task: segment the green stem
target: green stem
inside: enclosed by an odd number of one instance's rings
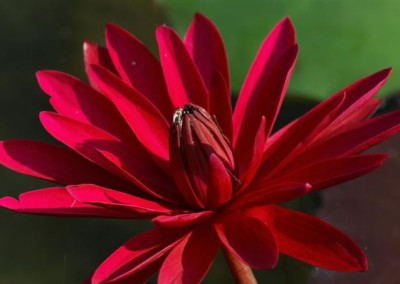
[[[227,262],[233,275],[236,284],[257,284],[257,280],[256,280],[252,271],[251,268],[244,263],[236,256],[227,250],[223,248],[224,255]]]

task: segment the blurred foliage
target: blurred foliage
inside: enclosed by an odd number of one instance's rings
[[[388,0],[379,1],[341,0],[303,0],[299,1],[287,0],[249,0],[245,1],[211,0],[194,1],[180,0],[165,0],[161,2],[166,6],[172,24],[183,36],[195,12],[202,12],[216,23],[224,38],[229,55],[233,89],[238,91],[264,37],[279,20],[285,16],[290,16],[296,28],[298,40],[300,47],[300,53],[289,89],[291,94],[299,94],[306,97],[321,99],[325,98],[356,80],[371,73],[390,66],[395,67],[395,71],[384,90],[380,93],[386,95],[399,88],[400,60],[398,54],[400,43],[399,31],[400,21],[400,2]]]

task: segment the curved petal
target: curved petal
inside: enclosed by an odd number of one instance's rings
[[[113,62],[122,79],[132,87],[141,93],[159,109],[163,115],[167,118],[172,115],[172,107],[168,95],[162,71],[160,64],[147,48],[134,36],[119,26],[112,24],[108,24],[106,30],[106,37],[107,47]]]
[[[232,116],[231,95],[227,83],[219,72],[214,72],[211,80],[210,93],[210,114],[215,116],[217,122],[221,128],[223,132],[230,142],[232,140],[232,135],[233,129],[232,120]]]
[[[364,175],[381,166],[388,156],[385,154],[372,154],[374,155],[352,156],[342,157],[318,162],[290,172],[284,173],[276,177],[276,180],[280,180],[288,182],[297,182],[310,183],[312,186],[312,191],[314,191],[332,186],[355,178]],[[261,188],[275,181],[268,179],[264,179],[253,186],[256,188]]]
[[[216,154],[212,153],[209,159],[209,178],[207,190],[207,198],[208,208],[215,209],[219,208],[223,204],[231,199],[233,191],[232,184],[232,179],[231,175],[227,170],[224,164],[220,158]]]
[[[93,183],[118,189],[128,189],[134,186],[113,175],[82,157],[72,150],[54,145],[32,140],[9,140],[0,142],[0,163],[8,168],[23,174],[29,175],[61,184]]]
[[[208,89],[210,89],[213,73],[216,71],[221,74],[228,87],[228,93],[230,93],[229,87],[230,83],[227,55],[223,40],[217,28],[210,20],[200,13],[197,12],[188,30],[184,40],[185,46],[201,74],[204,82]]]
[[[97,85],[102,89],[105,94],[115,105],[128,124],[141,142],[144,147],[157,158],[157,162],[166,170],[170,168],[166,164],[169,159],[168,147],[169,125],[167,121],[155,106],[148,100],[111,73],[105,69],[94,65],[90,67],[90,72]]]
[[[330,270],[351,272],[352,271],[365,271],[368,265],[366,256],[363,250],[352,240],[344,234],[326,223],[312,216],[299,212],[297,212],[277,206],[265,206],[252,210],[251,215],[267,222],[273,231],[275,237],[278,244],[279,250],[283,253],[315,266]]]
[[[48,132],[61,142],[73,149],[83,156],[109,171],[132,182],[149,194],[162,198],[166,198],[170,196],[172,200],[174,199],[172,196],[174,191],[171,180],[146,160],[142,160],[136,155],[142,155],[136,151],[131,151],[123,144],[114,137],[103,131],[90,125],[86,124],[52,113],[42,112],[40,116],[43,125]]]
[[[194,230],[183,239],[179,244],[175,246],[166,258],[160,270],[158,281],[159,284],[185,283],[197,284],[201,282],[210,268],[213,261],[220,246],[220,242],[213,227],[209,226],[204,226]]]
[[[93,82],[88,71],[88,67],[93,64],[101,66],[109,70],[114,73],[117,73],[113,64],[110,57],[108,50],[104,47],[92,42],[85,41],[83,45],[83,49],[85,69],[87,77],[91,86],[97,90],[98,90],[97,86]]]
[[[268,136],[273,126],[288,85],[289,80],[296,60],[298,49],[295,39],[295,33],[294,28],[288,17],[279,22],[264,41],[250,70],[244,84],[239,96],[234,113],[233,121],[234,129],[233,142],[235,150],[246,146],[247,137],[253,137],[258,125],[253,124],[254,117],[260,117],[263,115],[267,118],[266,132]]]
[[[97,91],[85,83],[70,75],[62,72],[46,70],[37,72],[37,77],[39,84],[43,91],[51,97],[50,102],[56,111],[60,114],[79,121],[90,124],[102,129],[124,141],[130,141],[134,138],[128,126],[117,110],[109,100]]]
[[[278,249],[273,235],[266,223],[260,221],[252,217],[243,216],[239,211],[233,211],[222,217],[220,221],[215,224],[216,230],[222,243],[225,248],[234,254],[251,267],[257,269],[271,269],[277,264],[278,258]]]
[[[142,215],[131,211],[116,210],[113,208],[107,208],[100,206],[82,203],[72,197],[65,188],[59,187],[51,187],[53,188],[48,188],[36,190],[24,193],[20,195],[18,200],[8,196],[0,199],[0,206],[16,212],[45,215],[50,215],[78,217],[83,217],[87,216],[92,217],[117,218],[130,218],[135,219],[144,217]]]
[[[308,193],[312,187],[309,183],[293,182],[286,182],[278,184],[274,184],[273,182],[264,188],[249,188],[241,194],[235,197],[234,201],[228,205],[229,210],[235,210],[257,206],[269,204],[273,204],[285,202],[295,199],[303,195]]]
[[[361,123],[356,127],[351,128],[316,145],[309,148],[299,156],[290,164],[290,168],[294,169],[306,163],[310,164],[319,161],[338,157],[351,154],[356,154],[365,150],[387,139],[400,131],[400,111],[395,111],[393,112],[379,116]]]
[[[83,184],[79,185],[75,185],[67,186],[67,189],[70,195],[78,201],[84,203],[122,210],[125,210],[143,214],[143,215],[156,216],[162,214],[172,214],[172,209],[165,203],[149,200],[125,193],[92,184]]]
[[[167,85],[168,91],[170,97],[174,108],[182,107],[186,104],[193,103],[209,110],[209,103],[207,90],[197,68],[194,64],[187,50],[177,34],[171,29],[165,26],[159,26],[156,31],[156,35],[159,48],[160,59]]]
[[[269,136],[276,119],[278,113],[289,82],[289,81],[297,56],[299,46],[295,45],[284,54],[282,56],[271,73],[263,84],[262,88],[258,92],[254,92],[253,96],[246,107],[242,104],[239,105],[239,100],[235,110],[233,121],[234,125],[234,148],[238,154],[238,163],[240,164],[242,158],[247,156],[246,150],[251,151],[249,145],[252,141],[247,137],[255,137],[258,125],[255,118],[266,116],[266,126],[265,130],[267,138]],[[242,119],[236,117],[236,110],[244,108]]]
[[[149,267],[157,263],[166,256],[166,254],[178,244],[184,236],[181,231],[156,228],[152,230],[141,234],[133,238],[119,248],[104,261],[97,269],[92,278],[92,284],[111,283],[122,281],[130,276],[133,280],[136,275]]]
[[[153,219],[152,222],[157,225],[162,227],[169,228],[178,228],[192,225],[197,224],[201,222],[203,222],[213,216],[216,213],[213,211],[203,211],[199,212],[195,212],[185,213],[180,214],[176,213],[172,216],[161,215]]]

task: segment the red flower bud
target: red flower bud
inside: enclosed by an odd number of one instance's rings
[[[204,208],[215,209],[219,207],[230,199],[232,195],[233,185],[238,183],[236,176],[236,166],[234,157],[229,142],[222,132],[215,120],[206,110],[190,103],[183,108],[178,108],[175,112],[171,129],[171,141],[170,145],[171,149],[171,163],[174,168],[175,178],[181,193],[187,202],[193,206],[199,208]]]

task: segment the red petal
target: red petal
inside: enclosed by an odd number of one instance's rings
[[[141,218],[141,214],[125,211],[117,210],[110,208],[106,208],[99,206],[81,203],[72,197],[65,188],[57,187],[48,188],[27,192],[20,195],[18,200],[8,196],[0,199],[0,207],[4,207],[11,210],[22,213],[28,213],[45,215],[74,216],[80,217],[84,216],[114,218]]]
[[[252,66],[245,81],[237,102],[233,117],[234,133],[233,142],[235,149],[246,148],[246,141],[252,140],[248,137],[253,137],[258,125],[254,125],[254,117],[261,117],[263,114],[267,120],[266,132],[268,136],[273,126],[288,84],[297,55],[298,48],[295,42],[295,32],[292,24],[287,17],[277,25],[264,41]]]
[[[344,234],[326,223],[316,218],[303,213],[293,211],[276,206],[266,206],[253,210],[252,215],[266,221],[272,229],[280,250],[283,253],[308,263],[312,265],[332,270],[349,272],[354,271],[365,271],[367,268],[367,259],[365,254],[361,248],[352,240]]]
[[[93,64],[101,66],[109,70],[114,73],[116,73],[115,67],[114,66],[112,62],[107,49],[95,43],[87,41],[85,41],[83,46],[84,60],[86,74],[91,85],[93,88],[98,89],[96,85],[93,82],[88,71],[88,67]]]
[[[246,152],[252,155],[246,158],[246,160],[242,160],[242,164],[240,164],[240,170],[239,168],[240,176],[239,178],[243,183],[241,187],[241,190],[244,190],[247,186],[253,179],[257,172],[262,161],[263,155],[264,146],[266,138],[265,128],[266,122],[265,116],[262,116],[253,144],[253,152]]]
[[[234,254],[251,267],[257,269],[269,269],[274,268],[278,260],[278,250],[276,243],[272,234],[266,223],[260,221],[251,217],[247,217],[236,211],[235,213],[231,212],[215,225],[218,235],[225,248]]]
[[[160,58],[170,97],[174,108],[181,107],[189,103],[193,103],[203,107],[208,111],[208,96],[206,88],[199,72],[189,55],[189,54],[179,37],[172,29],[164,26],[161,26],[157,28],[156,34],[159,47]]]
[[[201,74],[204,82],[208,89],[210,89],[213,73],[216,71],[222,75],[223,80],[227,83],[228,89],[228,93],[230,93],[229,86],[230,82],[227,55],[226,50],[221,36],[215,25],[207,18],[204,15],[197,13],[188,30],[184,40],[185,46]]]
[[[78,201],[84,203],[122,210],[132,211],[138,213],[151,215],[153,216],[163,214],[171,214],[172,210],[167,205],[160,202],[153,201],[134,196],[133,195],[121,192],[91,184],[84,184],[78,185],[67,186],[67,189],[70,195]]]
[[[167,230],[156,228],[133,238],[119,248],[102,263],[97,269],[92,278],[92,284],[108,283],[112,283],[126,279],[128,277],[135,279],[136,274],[140,273],[145,269],[157,263],[181,240],[182,234],[174,230]]]
[[[42,112],[40,117],[43,125],[48,132],[61,142],[73,149],[83,156],[100,166],[113,173],[129,180],[147,192],[158,197],[167,196],[174,191],[171,181],[160,171],[147,161],[138,159],[139,153],[135,151],[131,151],[117,139],[105,132],[92,126],[52,113]]]
[[[142,42],[125,30],[118,26],[113,24],[107,24],[106,35],[107,47],[111,57],[122,79],[132,87],[141,93],[157,107],[166,118],[172,115],[172,108],[169,100],[161,67],[158,61],[144,45]]]
[[[238,153],[238,164],[249,154],[245,152],[250,150],[249,144],[252,140],[247,137],[254,137],[257,130],[256,118],[264,116],[266,117],[266,136],[268,137],[271,131],[277,116],[282,101],[285,94],[297,55],[298,49],[297,44],[291,48],[283,55],[273,71],[266,79],[262,88],[251,97],[251,101],[247,101],[247,107],[243,103],[239,105],[240,97],[236,107],[233,120],[234,130],[234,148]],[[242,117],[235,115],[237,113],[243,113]],[[241,112],[239,112],[239,109],[245,109]],[[236,132],[235,129],[241,129]]]
[[[209,179],[207,191],[208,206],[207,207],[211,209],[216,209],[226,202],[229,201],[232,196],[232,179],[225,166],[221,159],[220,160],[216,154],[211,154],[209,160]]]
[[[270,138],[265,145],[264,155],[264,160],[259,172],[260,177],[265,178],[272,175],[280,170],[284,166],[294,159],[299,152],[302,151],[305,146],[312,142],[317,135],[331,123],[344,99],[344,96],[339,96],[334,99],[323,102],[301,117],[279,131]]]
[[[305,163],[313,163],[319,161],[333,158],[350,154],[355,154],[363,151],[385,140],[399,132],[400,128],[400,111],[395,111],[369,120],[362,123],[357,126],[339,134],[315,146],[308,149],[289,166],[294,169]]]
[[[156,157],[164,169],[170,168],[166,164],[169,159],[168,147],[169,125],[157,108],[148,100],[111,73],[104,69],[98,66],[91,66],[90,71],[94,80],[103,91],[108,98],[113,102],[143,145]]]
[[[256,187],[258,188],[249,188],[239,196],[235,196],[234,201],[228,205],[229,210],[235,210],[240,209],[246,207],[252,207],[256,206],[286,202],[297,198],[309,192],[312,187],[309,183],[289,182],[278,184],[273,184],[268,185],[264,188]]]
[[[216,117],[217,122],[221,128],[223,132],[230,142],[232,139],[232,134],[233,130],[232,121],[232,110],[230,94],[229,87],[227,83],[219,72],[214,72],[212,77],[210,89],[210,114]]]
[[[183,227],[196,224],[204,221],[208,219],[216,213],[213,211],[200,211],[202,212],[186,213],[178,214],[171,216],[161,215],[157,217],[152,220],[153,223],[162,227],[169,228],[176,228]]]
[[[214,228],[208,226],[199,228],[193,231],[182,240],[169,254],[165,260],[160,270],[158,281],[159,284],[186,283],[196,284],[201,282],[209,270],[211,265],[220,246],[220,242],[215,232]]]
[[[294,182],[310,183],[312,186],[312,191],[314,191],[332,186],[350,180],[368,173],[382,165],[387,156],[386,154],[373,154],[375,155],[353,156],[344,157],[321,161],[290,172],[286,174],[283,173],[275,179]],[[256,188],[261,188],[275,181],[266,179],[253,186]]]
[[[43,91],[51,97],[50,101],[55,110],[60,114],[79,121],[93,125],[106,131],[123,140],[128,141],[132,140],[132,134],[128,126],[116,109],[108,99],[88,85],[77,79],[65,73],[54,71],[41,71],[36,73],[38,81]]]
[[[119,189],[127,189],[134,186],[124,181],[85,159],[72,150],[54,145],[31,140],[9,140],[0,142],[0,163],[8,168],[23,174],[29,175],[63,184],[95,183],[101,185],[108,186]]]

